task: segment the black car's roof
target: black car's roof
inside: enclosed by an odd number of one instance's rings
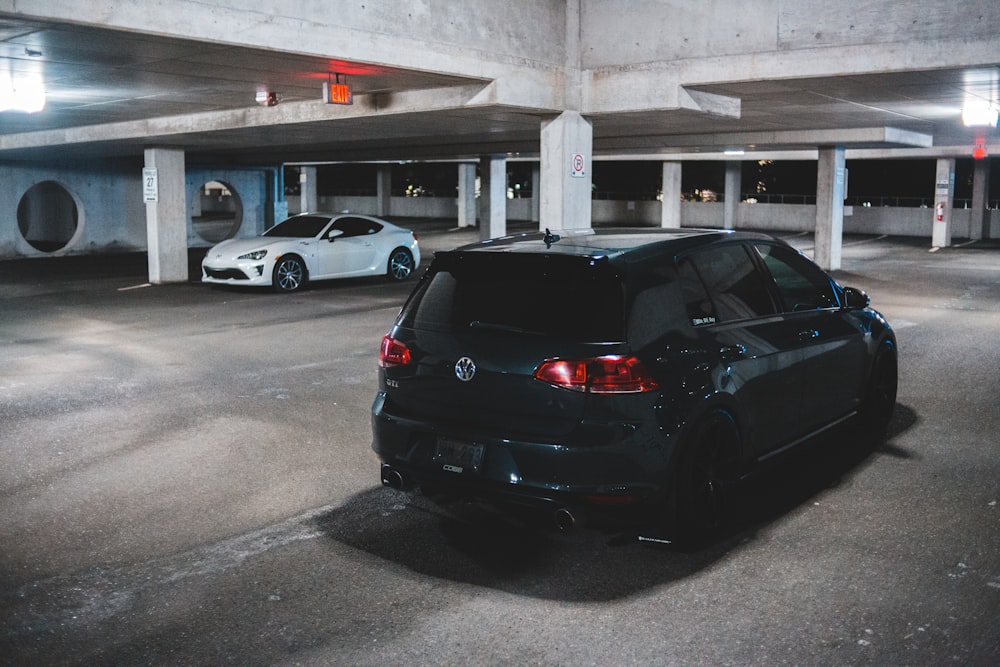
[[[592,229],[560,230],[553,232],[532,232],[507,236],[467,245],[437,255],[476,253],[497,253],[552,254],[598,258],[612,258],[626,256],[636,251],[643,253],[651,250],[677,252],[727,239],[775,240],[770,236],[759,233],[701,229]]]

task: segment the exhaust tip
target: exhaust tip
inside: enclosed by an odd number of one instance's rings
[[[396,490],[401,490],[404,486],[404,480],[402,474],[397,470],[388,466],[383,466],[381,477],[382,484]]]
[[[570,531],[577,527],[577,520],[573,513],[568,509],[564,508],[559,508],[554,515],[554,520],[556,528],[561,531]]]

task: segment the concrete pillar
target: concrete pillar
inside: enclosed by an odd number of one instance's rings
[[[540,178],[541,198],[539,227],[553,229],[592,228],[591,177],[593,134],[592,125],[576,111],[566,111],[556,118],[542,123],[541,132],[541,155]]]
[[[379,165],[376,176],[377,216],[386,217],[391,214],[392,169],[390,165]]]
[[[506,235],[506,190],[507,186],[506,171],[507,158],[503,155],[483,156],[480,163],[481,192],[480,199],[480,239],[485,240]]]
[[[299,180],[300,184],[300,211],[301,213],[318,211],[317,172],[316,167],[312,167],[302,166],[300,170]]]
[[[952,213],[954,201],[955,167],[955,158],[942,158],[937,160],[935,183],[935,203],[932,213],[933,217],[932,248],[949,247],[952,243]]]
[[[150,148],[145,150],[144,184],[146,188],[146,214],[149,282],[156,284],[175,282],[186,282],[188,278],[187,233],[188,212],[186,198],[185,155],[183,150],[168,148]],[[154,183],[150,189],[150,177]]]
[[[972,211],[972,216],[970,224],[970,239],[977,240],[990,238],[989,188],[990,174],[990,161],[986,159],[974,161],[973,187],[971,207]]]
[[[540,176],[540,165],[535,163],[532,168],[531,176],[532,180],[531,222],[536,223],[540,222],[540,205],[541,199]]]
[[[463,228],[475,225],[477,204],[475,194],[475,187],[476,165],[471,163],[459,163],[458,168],[458,227]]]
[[[814,261],[826,270],[837,270],[841,266],[846,167],[845,169],[845,147],[820,147],[819,152],[817,183],[815,239]]]
[[[681,214],[682,162],[662,162],[661,209],[661,228],[681,228]]]
[[[725,168],[724,216],[724,229],[735,229],[738,209],[738,205],[741,199],[741,189],[742,163],[739,161],[727,161]]]

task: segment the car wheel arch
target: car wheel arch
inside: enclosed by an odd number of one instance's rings
[[[404,246],[400,245],[393,248],[389,254],[386,263],[386,275],[390,280],[397,281],[403,281],[410,277],[416,269],[414,256],[412,251]],[[404,275],[398,275],[394,268],[395,259],[401,253],[405,253],[408,267]]]
[[[308,262],[305,257],[297,253],[282,253],[275,258],[275,263],[272,269],[272,287],[275,291],[284,292],[296,291],[303,288],[308,282],[310,278],[310,270]],[[285,289],[278,285],[277,274],[283,262],[294,259],[301,266],[302,272],[302,276],[301,280],[297,286],[291,289]]]

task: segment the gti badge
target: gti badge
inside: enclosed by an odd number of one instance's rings
[[[462,357],[457,362],[454,368],[456,377],[463,382],[467,382],[472,380],[476,373],[476,366],[472,359],[468,357]]]

